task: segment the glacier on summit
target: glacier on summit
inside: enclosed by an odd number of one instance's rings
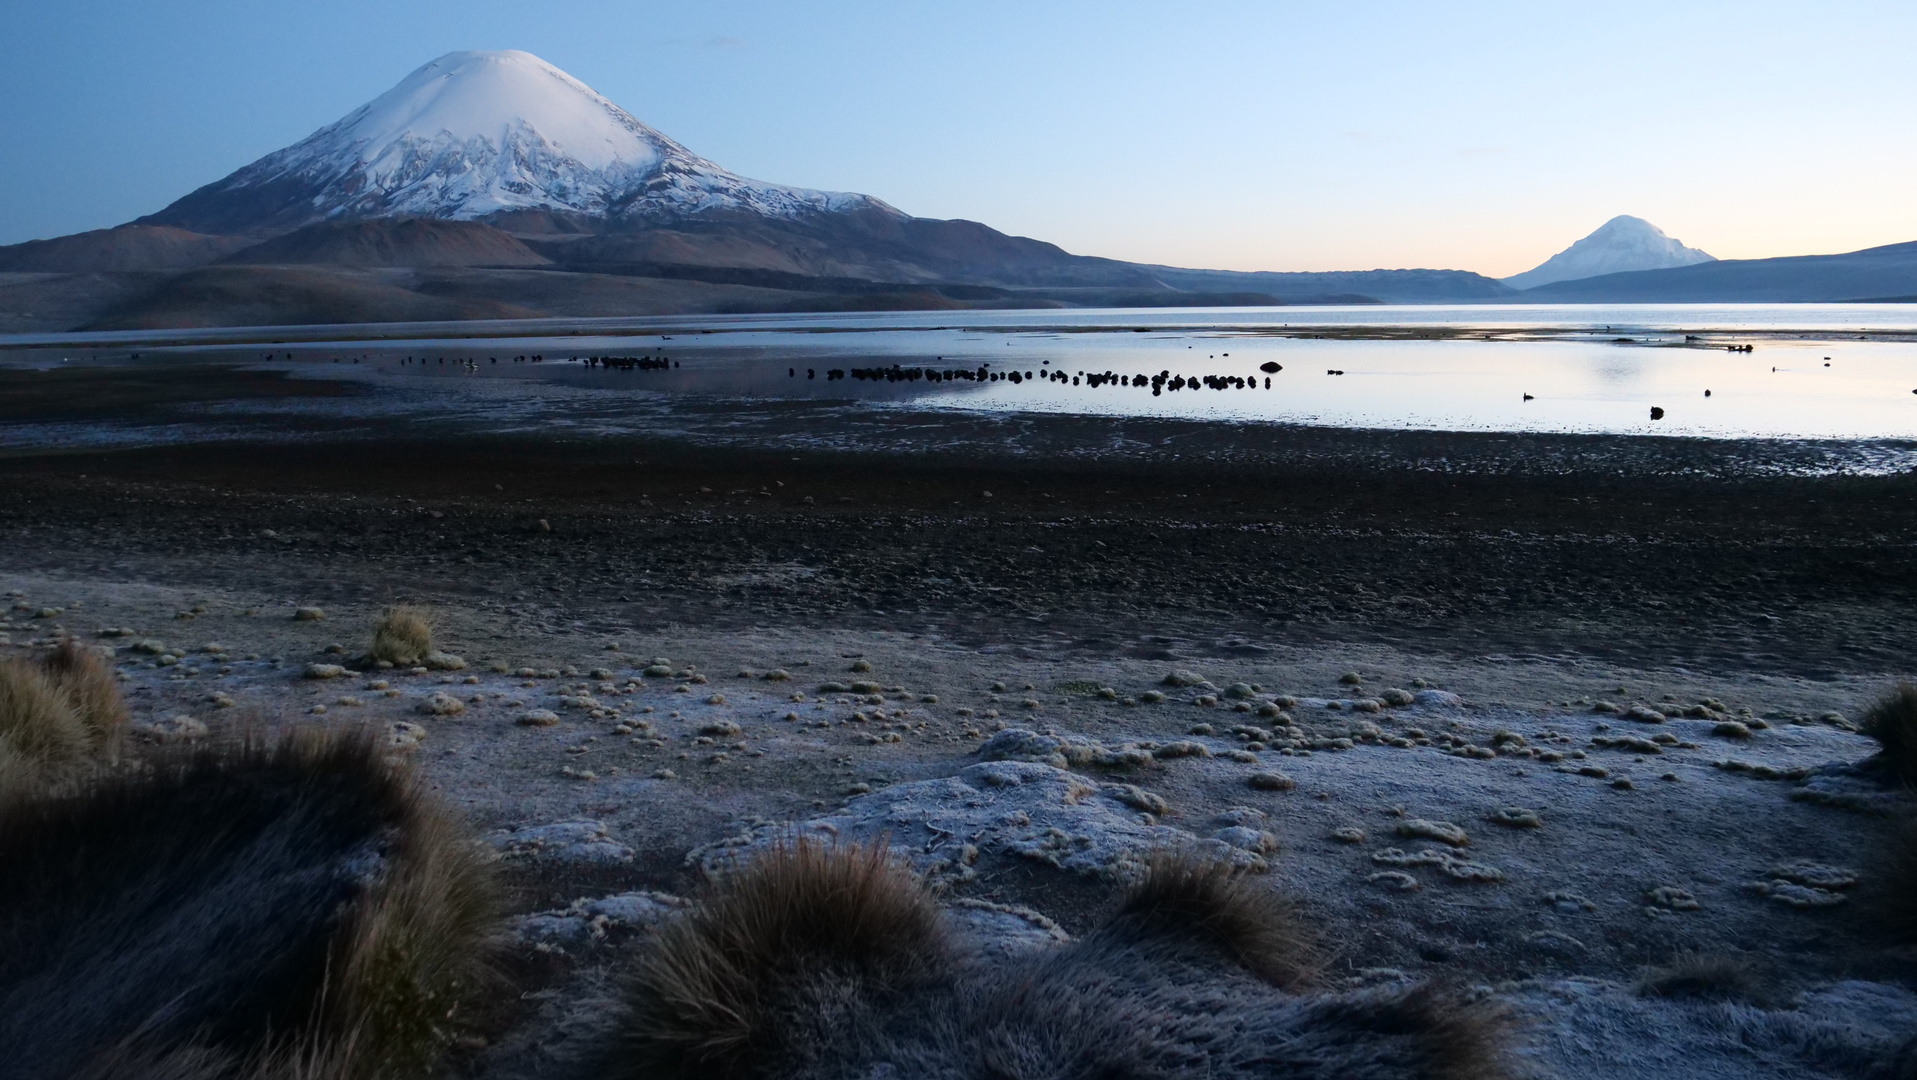
[[[906,216],[868,195],[819,191],[749,180],[730,173],[648,126],[575,78],[530,53],[515,51],[448,53],[412,72],[391,90],[298,143],[268,155],[144,220],[212,232],[281,231],[324,220],[410,216],[470,220],[510,211],[559,211],[612,220],[659,221],[725,212],[789,219],[809,214],[867,209]]]
[[[1531,270],[1502,279],[1502,283],[1515,289],[1527,289],[1552,283],[1625,272],[1671,268],[1716,261],[1715,257],[1700,250],[1687,247],[1645,219],[1619,214],[1590,234]]]

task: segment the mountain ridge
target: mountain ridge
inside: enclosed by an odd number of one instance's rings
[[[1889,301],[1917,295],[1917,240],[1829,255],[1790,256],[1747,260],[1720,260],[1680,267],[1622,273],[1558,282],[1526,290],[1519,295],[1522,302],[1667,303],[1769,302],[1790,303]]]
[[[1500,280],[1507,286],[1516,289],[1530,289],[1562,281],[1587,278],[1616,273],[1671,268],[1713,261],[1715,257],[1703,251],[1685,246],[1648,221],[1629,215],[1618,215],[1533,269]]]
[[[657,302],[677,312],[975,306],[1171,306],[1278,303],[1481,303],[1552,299],[1557,292],[1523,291],[1470,271],[1419,269],[1313,272],[1223,271],[1149,264],[1076,254],[1040,239],[1009,235],[977,221],[918,218],[870,195],[812,190],[739,177],[652,128],[572,76],[526,52],[452,52],[415,69],[390,89],[311,134],[120,228],[0,248],[0,270],[74,274],[73,287],[96,297],[52,304],[47,281],[0,283],[0,326],[53,328],[38,321],[90,309],[98,320],[218,320],[224,303],[236,319],[354,319],[355,304],[388,317],[406,310],[445,311],[445,297],[482,309],[644,314]],[[1639,219],[1620,216],[1512,283],[1522,284],[1547,268],[1606,269],[1604,258],[1709,259]],[[190,274],[172,286],[118,274]],[[1917,292],[1897,277],[1877,295]]]
[[[869,207],[905,216],[870,196],[790,187],[742,178],[685,149],[561,70],[526,52],[451,52],[416,69],[387,92],[289,147],[274,152],[138,221],[213,233],[267,235],[334,218],[413,217],[476,220],[497,213],[527,210],[570,212],[611,221],[645,222],[731,211],[786,218]]]
[[[909,285],[969,283],[1005,289],[1118,289],[1175,294],[1260,295],[1275,287],[1317,297],[1358,293],[1346,276],[1257,278],[1231,272],[1152,266],[1073,254],[1042,240],[1005,234],[976,221],[917,218],[869,195],[798,188],[739,177],[688,150],[557,68],[525,52],[450,53],[416,69],[387,92],[310,135],[189,194],[139,222],[264,239],[266,251],[229,256],[229,262],[269,262],[278,237],[344,221],[452,220],[491,225],[560,268],[587,271],[637,265],[722,267],[824,280],[848,279]],[[1469,272],[1368,272],[1363,299],[1418,300],[1501,297],[1505,287]],[[405,241],[364,236],[358,246],[360,266],[373,246],[391,252],[380,264],[397,266]],[[303,262],[319,249],[302,240]],[[440,258],[422,246],[415,259]]]

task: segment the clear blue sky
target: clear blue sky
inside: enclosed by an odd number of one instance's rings
[[[438,54],[457,49],[526,49],[565,69],[696,152],[748,177],[876,195],[916,215],[970,218],[1089,254],[1192,266],[1306,270],[1434,265],[1505,275],[1531,266],[1617,213],[1633,213],[1722,258],[1825,252],[1917,239],[1917,3],[1903,2],[1311,3],[995,3],[547,2],[143,2],[7,0],[0,50],[0,244],[111,225],[150,211],[340,117]]]

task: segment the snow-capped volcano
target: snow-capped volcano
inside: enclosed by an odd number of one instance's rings
[[[1505,285],[1521,290],[1556,282],[1580,279],[1615,273],[1670,268],[1715,261],[1715,257],[1700,250],[1687,247],[1649,222],[1633,216],[1621,215],[1610,220],[1593,232],[1532,270],[1502,280]]]
[[[217,233],[285,231],[321,220],[396,217],[479,219],[505,211],[548,209],[606,219],[670,220],[729,210],[776,218],[868,208],[899,214],[870,196],[817,191],[752,181],[730,173],[641,122],[569,74],[524,51],[452,52],[419,68],[381,96],[291,147],[275,152],[189,195],[145,221]]]

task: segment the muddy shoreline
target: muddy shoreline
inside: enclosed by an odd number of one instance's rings
[[[1541,439],[1431,435],[1455,472],[1433,473],[1417,433],[1266,433],[1263,446],[1217,440],[1218,459],[1204,452],[1100,454],[1081,461],[979,444],[975,454],[749,449],[679,438],[324,438],[96,451],[15,452],[0,461],[0,521],[18,568],[116,567],[153,581],[242,585],[268,580],[309,595],[521,599],[620,625],[911,627],[982,641],[1066,635],[1093,648],[1133,649],[1153,636],[1372,642],[1457,655],[1540,654],[1802,674],[1898,669],[1917,592],[1917,481],[1909,477],[1739,477],[1504,470],[1508,447],[1563,468]],[[1671,464],[1641,446],[1647,464]]]

